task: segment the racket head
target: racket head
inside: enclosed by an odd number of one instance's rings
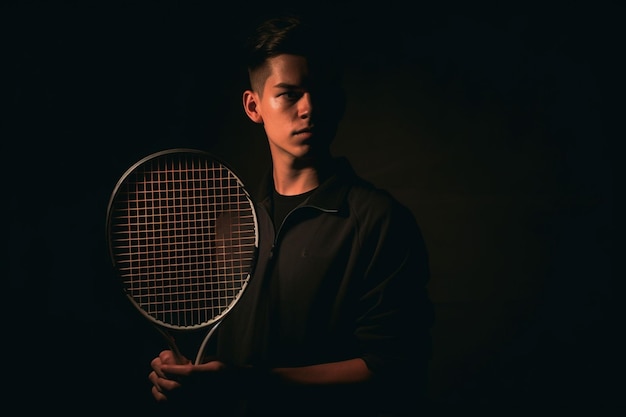
[[[239,300],[248,283],[256,262],[258,246],[258,223],[254,205],[241,180],[229,166],[210,153],[196,149],[176,148],[153,153],[136,162],[121,176],[112,193],[107,209],[106,232],[110,257],[126,295],[142,314],[156,324],[174,330],[191,330],[203,328],[221,320]]]

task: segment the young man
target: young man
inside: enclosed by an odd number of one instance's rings
[[[211,359],[200,365],[176,365],[171,351],[164,351],[152,361],[151,383],[153,397],[174,407],[195,404],[204,415],[366,415],[371,416],[418,415],[422,410],[430,343],[431,306],[425,289],[429,273],[427,255],[420,231],[411,213],[388,194],[359,178],[344,158],[331,157],[330,146],[343,113],[344,100],[341,85],[340,57],[335,53],[335,43],[298,18],[287,16],[263,22],[251,38],[248,64],[250,88],[243,93],[243,108],[250,119],[265,129],[273,166],[257,199],[260,235],[259,258],[247,290],[216,331]]]

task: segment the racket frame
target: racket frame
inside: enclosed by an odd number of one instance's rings
[[[248,200],[254,224],[254,252],[247,276],[237,294],[225,309],[218,315],[202,323],[186,326],[179,326],[160,320],[148,313],[122,285],[123,292],[132,305],[146,318],[165,339],[177,358],[178,363],[184,363],[184,356],[175,342],[174,338],[170,331],[189,332],[212,327],[202,340],[194,361],[195,365],[201,363],[206,345],[222,320],[239,301],[248,285],[257,260],[259,243],[258,222],[255,206],[243,182],[233,169],[220,158],[206,151],[190,148],[169,148],[149,154],[131,165],[119,178],[112,192],[107,206],[106,223],[106,237],[109,256],[115,271],[120,279],[123,275],[119,270],[114,249],[111,229],[112,225],[112,212],[118,194],[128,178],[132,174],[140,167],[152,160],[156,160],[167,155],[182,154],[188,153],[205,158],[226,169],[236,181]]]

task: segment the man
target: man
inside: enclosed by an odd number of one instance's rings
[[[271,169],[257,199],[260,237],[258,262],[246,291],[215,334],[210,358],[200,365],[177,364],[168,349],[152,361],[152,394],[157,401],[170,403],[173,407],[192,404],[201,415],[358,415],[369,416],[418,415],[422,406],[430,347],[431,306],[426,289],[429,271],[426,251],[418,226],[409,210],[388,194],[358,177],[345,159],[331,156],[330,147],[344,108],[340,59],[334,39],[294,16],[285,16],[262,22],[250,39],[248,54],[249,88],[243,94],[243,108],[250,119],[265,129],[271,156]]]

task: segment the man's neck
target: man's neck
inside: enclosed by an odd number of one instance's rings
[[[273,166],[273,176],[275,189],[279,194],[287,196],[302,194],[315,188],[319,185],[319,177],[317,169],[313,167],[295,168],[278,165]]]
[[[318,187],[323,180],[332,159],[330,152],[323,153],[305,158],[294,158],[293,156],[280,153],[273,153],[272,157],[273,177],[275,189],[280,195],[290,196],[302,194]]]

